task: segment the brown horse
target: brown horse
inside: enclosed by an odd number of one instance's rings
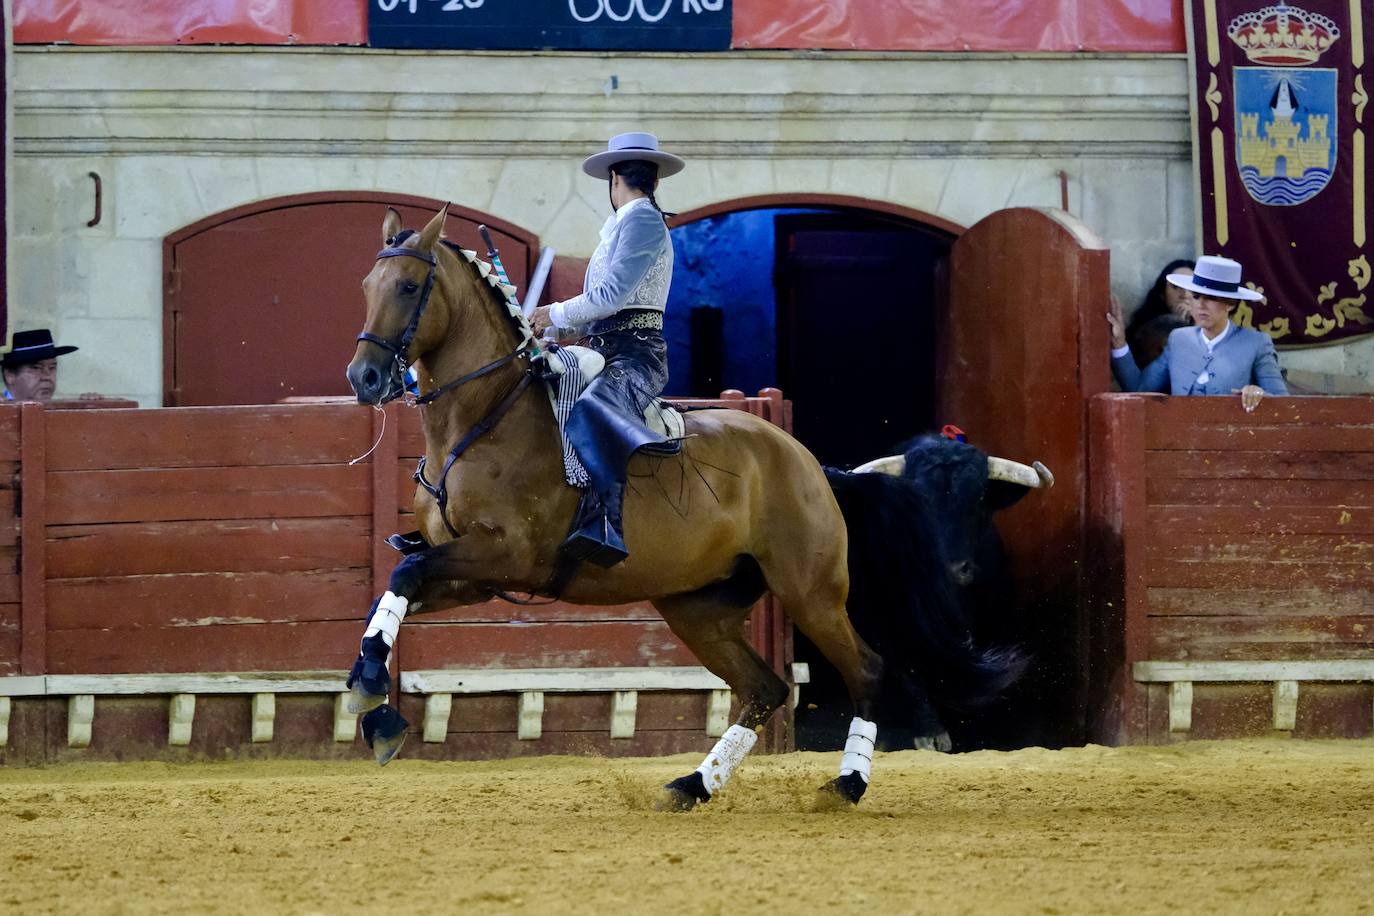
[[[558,550],[578,505],[579,491],[566,483],[556,422],[529,329],[486,275],[486,264],[440,240],[446,207],[418,233],[402,229],[398,213],[388,208],[383,224],[384,248],[362,285],[368,306],[365,326],[347,373],[359,402],[376,405],[400,395],[406,363],[415,366],[424,413],[426,455],[414,504],[425,547],[402,560],[370,613],[361,651],[349,679],[355,710],[364,713],[363,732],[383,765],[397,751],[408,724],[386,702],[390,682],[386,662],[405,613],[486,601],[499,591],[544,591],[560,563]],[[849,533],[830,484],[816,459],[784,430],[740,410],[688,411],[683,451],[675,460],[632,458],[624,514],[629,559],[609,569],[584,565],[561,591],[562,597],[581,604],[614,604],[647,599],[706,668],[729,683],[743,707],[739,718],[697,771],[667,785],[662,805],[685,810],[720,789],[790,690],[746,641],[744,619],[765,590],[771,591],[793,622],[840,672],[856,709],[839,777],[825,788],[856,803],[868,783],[874,734],[873,708],[883,677],[883,661],[855,633],[847,614]],[[960,669],[986,688],[999,677],[984,657],[952,644]],[[939,564],[929,558],[915,569],[894,555],[891,575],[937,575]]]

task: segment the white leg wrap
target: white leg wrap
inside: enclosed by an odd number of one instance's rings
[[[408,604],[407,599],[387,591],[381,598],[365,632],[364,639],[379,633],[388,647],[394,647],[399,628],[406,614]]]
[[[701,765],[697,768],[697,772],[701,773],[706,790],[713,795],[724,787],[734,769],[738,766],[756,743],[758,736],[754,731],[736,724],[731,726],[718,741]]]
[[[844,776],[857,771],[867,785],[870,779],[873,753],[877,729],[876,723],[861,719],[856,716],[851,722],[841,764],[840,775]]]

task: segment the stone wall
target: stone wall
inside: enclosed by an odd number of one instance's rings
[[[607,208],[604,185],[582,176],[576,164],[614,132],[637,127],[652,130],[692,165],[662,189],[662,205],[676,211],[758,194],[826,192],[891,202],[967,226],[995,210],[1012,205],[1059,206],[1061,170],[1068,178],[1069,208],[1113,246],[1113,286],[1132,305],[1164,261],[1194,251],[1186,64],[1180,55],[917,55],[737,52],[719,55],[634,55],[401,52],[342,49],[23,47],[15,51],[10,327],[52,326],[59,339],[83,347],[61,374],[64,393],[94,390],[161,404],[162,238],[183,225],[254,200],[324,190],[382,190],[448,199],[527,227],[564,255],[589,255]],[[93,185],[90,171],[102,176],[105,211],[92,229]],[[1301,358],[1330,366],[1330,356],[1314,350]]]

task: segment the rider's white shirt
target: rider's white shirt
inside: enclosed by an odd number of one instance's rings
[[[610,317],[625,309],[665,310],[673,267],[673,251],[668,232],[661,215],[646,198],[637,198],[625,204],[612,216],[607,219],[601,230],[599,243],[589,262],[582,295],[550,306],[550,318],[558,328],[569,329]]]

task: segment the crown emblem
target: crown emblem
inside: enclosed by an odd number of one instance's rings
[[[1330,18],[1282,3],[1238,16],[1228,25],[1227,34],[1245,53],[1249,61],[1272,66],[1304,66],[1315,62],[1340,36],[1340,29]]]

